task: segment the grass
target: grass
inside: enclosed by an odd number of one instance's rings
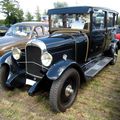
[[[58,113],[56,114],[51,111],[48,98],[45,94],[35,96],[33,97],[28,96],[27,92],[16,89],[13,91],[5,91],[0,88],[0,120],[120,120],[120,70],[120,54],[116,65],[113,66],[109,65],[103,70],[95,77],[93,79],[80,89],[78,94],[77,99],[71,108],[69,109],[64,113]]]

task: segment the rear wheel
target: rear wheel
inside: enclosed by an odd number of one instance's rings
[[[14,89],[12,88],[7,86],[6,83],[9,73],[9,70],[7,66],[6,65],[2,65],[0,68],[0,81],[2,88],[7,89]]]
[[[49,97],[51,106],[53,110],[53,111],[58,112],[65,112],[67,108],[68,108],[73,104],[78,92],[79,87],[80,83],[80,79],[79,74],[75,69],[71,68],[72,69],[69,69],[65,72],[63,74],[58,80],[54,81],[53,81],[50,91],[50,95]]]

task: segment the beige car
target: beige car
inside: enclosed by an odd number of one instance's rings
[[[1,37],[0,40],[0,56],[1,56],[6,52],[10,51],[12,48],[13,47],[24,48],[26,43],[33,38],[43,37],[44,36],[48,35],[48,25],[47,23],[37,22],[19,22],[21,23],[17,23],[11,26],[5,35],[6,36]]]

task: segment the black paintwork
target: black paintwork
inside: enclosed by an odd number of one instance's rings
[[[70,29],[68,30],[72,32],[58,34],[57,32],[54,36],[53,34],[46,38],[39,38],[35,41],[42,41],[46,46],[48,52],[52,55],[53,59],[53,60],[50,66],[48,67],[43,66],[41,62],[41,48],[37,48],[35,51],[31,51],[33,46],[30,48],[26,48],[26,52],[23,52],[21,59],[17,61],[14,60],[10,52],[4,55],[1,59],[1,65],[5,63],[9,66],[10,70],[11,77],[7,81],[7,85],[14,85],[16,81],[16,80],[19,76],[30,78],[35,78],[34,74],[35,75],[37,75],[37,82],[30,88],[29,93],[31,95],[36,92],[39,86],[40,82],[46,78],[50,80],[58,80],[61,75],[69,68],[72,67],[76,69],[80,74],[81,78],[81,82],[86,80],[86,75],[85,77],[84,72],[88,69],[97,61],[99,61],[102,54],[110,49],[112,45],[111,43],[112,39],[112,34],[111,34],[114,27],[110,28],[107,28],[106,23],[105,24],[104,29],[99,29],[101,30],[95,29],[95,31],[92,27],[92,18],[93,12],[87,11],[89,10],[93,11],[93,9],[98,9],[100,8],[86,7],[81,7],[83,8],[77,7],[73,7],[71,8],[66,8],[50,10],[48,12],[49,15],[53,14],[68,13],[72,12],[79,13],[77,12],[82,13],[78,10],[82,10],[83,13],[89,13],[91,22],[90,25],[90,30],[87,34],[87,36],[80,31],[79,30],[79,34],[73,33]],[[29,60],[38,64],[38,66],[33,66],[33,64],[28,67],[30,72],[34,75],[32,75],[25,73],[26,69],[25,62],[29,62],[25,61],[25,57],[29,58]],[[67,59],[62,58],[65,55],[67,55]],[[113,43],[114,43],[118,41],[114,40]],[[107,9],[105,9],[105,11],[110,11]],[[24,83],[25,85],[25,79],[23,79]],[[88,48],[88,52],[87,54],[87,50]],[[117,12],[114,13],[118,14]],[[9,59],[8,61],[6,60]],[[38,77],[43,77],[41,78]]]
[[[85,6],[79,6],[75,7],[65,7],[61,9],[62,8],[52,9],[48,10],[48,15],[57,14],[64,14],[68,13],[66,14],[71,13],[88,13],[93,12],[94,9],[103,9],[101,10],[112,12],[118,14],[118,12],[116,11],[105,8],[99,7]]]

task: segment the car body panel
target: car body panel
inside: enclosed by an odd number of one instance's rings
[[[36,38],[31,40],[27,43],[24,51],[21,56],[24,59],[15,60],[11,54],[12,60],[12,68],[16,68],[14,72],[15,75],[19,74],[21,70],[25,70],[25,76],[21,76],[26,78],[30,77],[36,82],[29,91],[30,95],[39,87],[40,82],[45,80],[52,81],[59,80],[59,79],[64,73],[67,69],[72,68],[76,69],[80,75],[81,81],[86,81],[86,80],[88,76],[85,76],[85,71],[90,69],[93,67],[94,69],[92,72],[96,70],[93,66],[100,61],[103,61],[96,65],[99,68],[103,68],[101,64],[102,63],[107,62],[105,61],[110,57],[110,61],[107,61],[108,63],[107,64],[112,60],[111,56],[108,56],[110,53],[110,48],[116,45],[112,42],[112,31],[117,23],[114,19],[112,23],[113,26],[108,28],[107,23],[107,13],[110,12],[114,12],[113,17],[114,18],[119,14],[115,11],[114,11],[107,9],[96,7],[88,7],[84,6],[82,7],[72,7],[64,8],[52,9],[48,11],[49,19],[49,29],[50,35],[47,37],[40,38]],[[74,13],[72,17],[73,17],[72,22],[77,21],[79,16],[81,18],[85,17],[84,18],[84,22],[86,19],[87,23],[87,25],[85,22],[83,29],[76,28],[71,28],[72,24],[70,27],[68,23],[69,22],[70,22],[71,25],[71,14]],[[95,19],[95,16],[97,10],[97,15],[102,15],[98,12],[102,12],[103,16],[98,16],[98,20],[96,23],[102,24],[99,20],[103,20],[104,24],[102,27],[96,28],[93,27],[94,17]],[[50,59],[51,60],[51,64],[47,66],[48,65],[43,64],[42,58],[45,53],[49,56],[45,56],[44,60]],[[54,20],[56,21],[57,17],[54,18],[55,13],[57,15],[61,14],[60,15],[60,22],[58,20],[57,24],[54,28]],[[108,53],[105,57],[105,52]],[[107,56],[107,59],[101,59],[106,57]],[[63,24],[60,24],[62,20]],[[68,18],[69,18],[70,21],[66,21],[69,19]],[[77,14],[80,13],[80,15]],[[53,19],[52,17],[53,14]]]

